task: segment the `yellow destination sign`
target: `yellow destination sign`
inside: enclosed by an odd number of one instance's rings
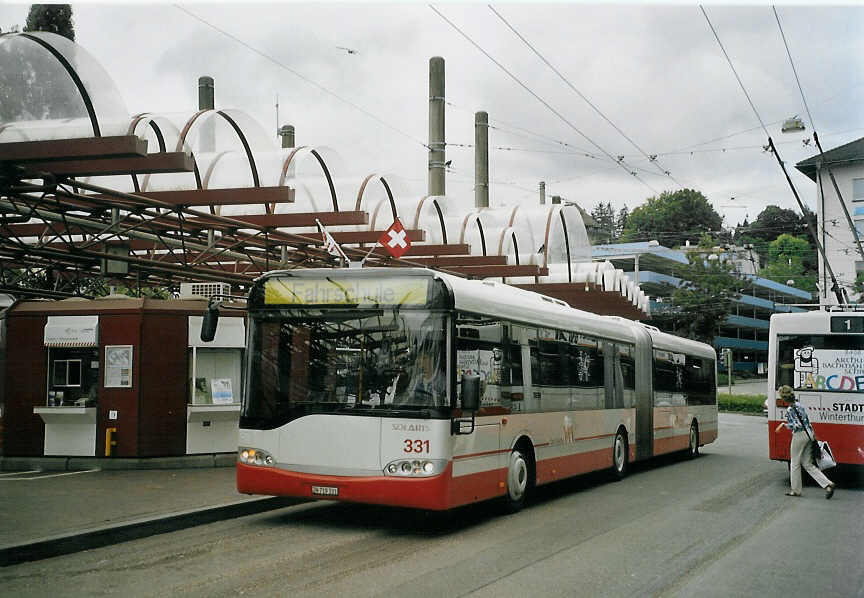
[[[378,279],[342,279],[338,278],[326,279],[271,279],[265,282],[265,304],[270,305],[295,304],[307,305],[330,304],[366,304],[373,303],[391,305],[425,305],[427,301],[429,279],[418,277],[390,277]]]

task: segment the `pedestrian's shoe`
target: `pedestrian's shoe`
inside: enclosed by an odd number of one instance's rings
[[[799,497],[802,495],[799,493],[794,492],[790,491],[787,491],[785,494],[786,496]]]
[[[830,483],[826,486],[825,491],[825,498],[827,499],[831,499],[833,495],[835,487],[835,483]]]

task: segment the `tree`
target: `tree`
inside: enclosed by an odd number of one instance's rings
[[[766,253],[767,262],[760,272],[762,277],[784,284],[791,280],[794,287],[813,292],[817,291],[816,283],[817,273],[813,271],[808,271],[805,265],[805,259],[815,257],[813,248],[805,238],[798,237],[784,233],[769,243]]]
[[[643,241],[656,239],[666,246],[685,245],[685,241],[698,239],[703,232],[721,231],[722,218],[712,207],[702,193],[691,189],[684,189],[672,192],[665,191],[657,197],[649,197],[646,203],[634,209],[627,219],[622,236],[623,241]]]
[[[628,208],[625,206],[619,210],[616,220],[615,225],[615,238],[616,240],[621,238],[626,227],[628,218],[630,213]]]
[[[739,289],[744,282],[734,275],[731,264],[712,255],[707,257],[703,254],[692,253],[688,256],[689,265],[681,268],[679,276],[684,282],[672,293],[672,302],[676,309],[671,316],[674,332],[679,335],[710,343],[716,335],[720,325],[731,311],[733,301],[740,296]]]
[[[74,26],[72,18],[72,9],[70,5],[66,4],[33,4],[30,8],[24,29],[25,32],[36,31],[42,31],[54,33],[67,38],[73,42],[75,38]]]
[[[590,214],[591,218],[595,221],[598,230],[602,239],[606,242],[612,242],[616,237],[616,226],[614,210],[611,203],[607,203],[599,202],[592,210]]]
[[[804,213],[800,215],[795,211],[772,205],[766,207],[752,224],[742,226],[737,233],[737,244],[752,244],[754,248],[764,263],[769,264],[777,258],[769,255],[771,242],[785,234],[796,237],[806,244],[806,248],[802,245],[797,246],[803,267],[803,273],[808,276],[818,276],[818,260],[815,246],[809,232],[808,223],[816,224],[816,214],[805,207]]]

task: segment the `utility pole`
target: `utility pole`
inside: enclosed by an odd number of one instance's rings
[[[484,208],[489,207],[489,169],[488,146],[488,114],[484,111],[475,112],[475,208]]]
[[[444,58],[435,56],[429,60],[429,116],[428,167],[428,196],[442,196],[446,194],[445,181],[445,68]]]

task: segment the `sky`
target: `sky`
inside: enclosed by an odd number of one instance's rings
[[[560,195],[590,211],[599,201],[632,210],[654,195],[683,186],[702,191],[729,227],[755,218],[768,204],[798,210],[775,156],[762,150],[767,141],[762,119],[806,204],[816,206],[816,186],[793,168],[795,163],[817,153],[812,143],[805,145],[815,127],[825,150],[864,137],[862,62],[864,54],[864,6],[778,5],[777,10],[812,118],[808,118],[771,6],[709,3],[704,7],[758,114],[751,107],[698,5],[673,4],[525,3],[470,4],[446,2],[433,6],[420,3],[292,3],[246,4],[193,2],[186,4],[72,4],[76,39],[105,69],[116,84],[129,113],[196,111],[198,76],[213,76],[217,108],[241,108],[275,136],[277,95],[280,124],[295,125],[298,144],[331,147],[341,156],[334,175],[358,179],[372,172],[402,177],[404,194],[419,196],[426,192],[428,124],[428,62],[433,55],[446,60],[446,85],[447,195],[473,205],[474,153],[474,142],[474,111],[489,112],[491,205],[539,202],[538,182],[546,181],[547,196]],[[0,29],[23,26],[30,4],[0,3]],[[797,115],[806,123],[805,133],[781,134],[782,120]]]

